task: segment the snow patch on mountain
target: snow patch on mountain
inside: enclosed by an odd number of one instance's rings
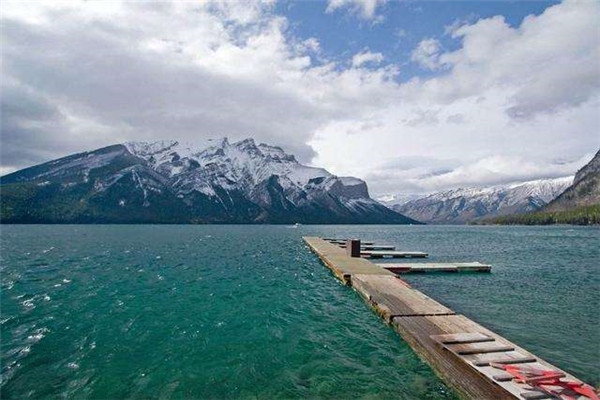
[[[203,146],[195,147],[188,143],[180,143],[176,141],[141,142],[129,142],[125,144],[129,152],[136,156],[144,159],[150,164],[152,168],[171,177],[177,177],[200,167],[220,173],[219,184],[226,186],[233,181],[245,180],[253,184],[263,181],[273,175],[287,178],[284,182],[304,187],[311,179],[333,176],[328,172],[321,168],[310,167],[299,164],[293,156],[286,153],[279,147],[262,144],[256,145],[253,139],[246,139],[230,144],[227,138],[205,141]],[[204,187],[205,182],[199,182],[200,186]],[[352,181],[352,185],[362,182]]]
[[[125,144],[128,151],[133,155],[146,161],[153,170],[170,179],[178,197],[183,198],[190,196],[195,192],[215,198],[223,204],[232,201],[229,192],[238,192],[260,206],[272,206],[273,197],[265,190],[266,186],[281,186],[285,200],[280,200],[295,207],[300,207],[311,202],[322,201],[325,194],[335,198],[337,202],[351,212],[364,212],[370,208],[374,210],[381,206],[369,196],[367,187],[364,181],[353,177],[338,177],[321,168],[306,166],[299,163],[294,156],[286,153],[282,148],[261,143],[257,144],[250,138],[231,143],[225,138],[205,142],[202,146],[174,141],[142,142],[130,142]],[[222,198],[224,189],[228,198]]]
[[[412,200],[416,200],[417,199],[422,198],[428,195],[413,193],[400,193],[396,194],[387,194],[379,196],[377,200],[383,204],[390,206],[398,206],[406,203]]]

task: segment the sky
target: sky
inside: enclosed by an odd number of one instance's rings
[[[600,145],[600,1],[434,1],[348,0],[306,1],[273,0],[156,2],[120,1],[3,1],[0,5],[1,60],[0,175],[74,153],[127,141],[173,139],[192,142],[206,138],[227,136],[232,140],[254,137],[257,141],[280,146],[306,164],[323,167],[340,176],[355,176],[366,180],[374,198],[392,194],[423,193],[468,186],[478,187],[571,175],[594,155]]]

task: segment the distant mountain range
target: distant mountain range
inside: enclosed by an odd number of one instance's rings
[[[278,147],[255,143],[252,138],[229,144],[227,138],[207,141],[201,145],[191,146],[174,141],[134,142],[114,145],[88,152],[76,154],[15,172],[1,178],[0,220],[4,223],[316,223],[365,223],[404,224],[417,222],[387,208],[369,197],[366,182],[352,177],[337,177],[324,169],[305,166]]]
[[[498,216],[533,212],[541,209],[559,195],[572,184],[573,177],[564,177],[563,178],[536,180],[518,184],[480,188],[461,188],[415,197],[415,195],[406,195],[380,200],[385,204],[398,212],[422,222],[436,224],[462,224],[486,218]]]
[[[600,224],[600,150],[592,160],[577,172],[571,185],[539,211],[533,213],[508,215],[481,221],[486,224],[523,224],[527,225],[558,224],[574,224],[583,225]]]

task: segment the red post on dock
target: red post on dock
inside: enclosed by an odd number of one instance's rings
[[[361,255],[361,244],[360,240],[356,239],[348,239],[346,243],[346,251],[348,256],[351,257],[360,257]]]

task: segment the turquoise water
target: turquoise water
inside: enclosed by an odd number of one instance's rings
[[[406,280],[433,297],[592,383],[599,383],[600,335],[598,322],[599,296],[599,232],[597,228],[542,227],[305,226],[295,229],[283,226],[1,226],[1,324],[2,398],[27,398],[369,398],[444,399],[455,397],[390,327],[385,326],[353,291],[339,284],[301,241],[301,235],[359,236],[399,245],[403,249],[429,251],[433,260],[488,261],[495,266],[492,275],[445,274],[410,276]]]

